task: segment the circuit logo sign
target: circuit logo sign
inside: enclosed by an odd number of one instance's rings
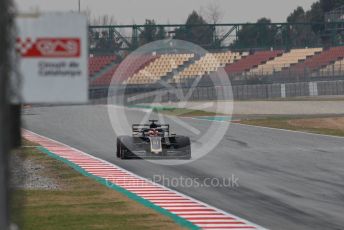
[[[16,49],[20,56],[24,58],[68,58],[66,57],[75,58],[80,57],[81,53],[81,42],[79,38],[39,38],[35,39],[29,38],[17,38],[16,43]]]

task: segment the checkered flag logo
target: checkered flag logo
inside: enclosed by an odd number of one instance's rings
[[[22,56],[24,56],[28,51],[29,50],[33,47],[36,41],[34,38],[34,40],[30,38],[20,39],[22,38],[17,38],[16,43],[16,51]]]

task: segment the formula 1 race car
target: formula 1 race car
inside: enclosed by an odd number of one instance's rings
[[[139,158],[164,159],[191,159],[191,147],[190,138],[185,136],[179,136],[174,134],[170,134],[169,124],[158,124],[156,120],[149,120],[150,124],[132,124],[132,136],[121,136],[117,137],[117,157],[122,159]]]

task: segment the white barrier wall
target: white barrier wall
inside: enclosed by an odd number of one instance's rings
[[[316,96],[344,95],[344,81],[339,80],[337,81],[300,82],[294,83],[276,84],[244,85],[235,85],[229,88],[225,91],[232,91],[234,99],[238,100],[255,99],[287,98],[295,97]],[[228,97],[223,94],[222,86],[203,86],[193,88],[190,100],[198,101],[199,100],[209,100],[228,99]],[[142,101],[147,102],[154,100],[154,89],[149,90],[145,85],[138,85],[136,86],[130,86],[130,90],[126,89],[126,94],[129,97],[135,97],[138,95],[143,98]],[[90,89],[90,99],[97,99],[106,98],[108,95],[108,87],[99,87]],[[163,101],[177,101],[176,92],[165,92],[165,93],[161,93]],[[191,89],[186,87],[178,90],[186,96],[186,93]],[[118,88],[123,88],[122,93],[127,86],[122,85]],[[110,93],[112,97],[116,95]],[[164,92],[162,88],[160,92]],[[105,101],[99,100],[103,103]],[[142,93],[143,91],[148,93]]]
[[[318,96],[318,91],[317,82],[309,82],[309,96]]]
[[[16,41],[16,50],[20,57],[18,66],[21,77],[21,98],[23,103],[83,103],[88,101],[88,54],[87,21],[85,16],[77,13],[50,13],[46,14],[23,16],[19,16],[16,20],[18,35]]]
[[[286,98],[286,89],[285,84],[281,84],[281,96],[282,98]]]

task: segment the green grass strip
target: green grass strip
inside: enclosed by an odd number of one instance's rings
[[[130,108],[134,108],[149,109],[153,109],[155,111],[169,111],[177,109],[176,107],[168,106],[159,106],[143,105],[131,105],[127,106]]]
[[[88,177],[111,189],[112,189],[143,205],[156,211],[159,213],[168,217],[175,221],[178,224],[184,227],[191,229],[201,229],[189,221],[161,207],[156,205],[148,200],[145,199],[111,182],[110,182],[103,178],[99,177],[87,172],[82,168],[76,164],[70,161],[51,152],[47,149],[41,146],[37,147],[37,149],[42,152],[53,158],[62,162],[66,164],[70,167],[84,176]]]

